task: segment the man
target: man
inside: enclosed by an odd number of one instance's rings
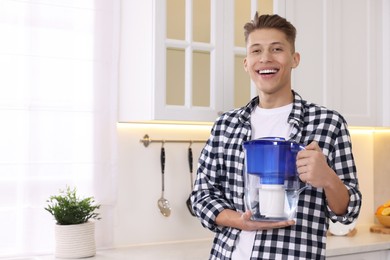
[[[259,17],[256,12],[253,20],[244,26],[247,54],[244,60],[244,67],[257,87],[258,96],[253,99],[244,107],[227,112],[217,119],[212,129],[210,137],[200,155],[197,178],[191,198],[194,209],[203,226],[216,233],[209,259],[324,259],[325,255],[328,220],[350,223],[356,219],[360,211],[361,199],[347,124],[343,117],[338,113],[305,101],[291,88],[291,71],[299,65],[300,55],[295,50],[296,29],[291,23],[277,15],[264,15]],[[271,136],[283,137],[305,145],[306,149],[298,153],[296,164],[300,180],[311,185],[300,196],[300,200],[298,204],[296,221],[291,220],[276,222],[263,222],[251,220],[251,212],[245,211],[244,200],[244,183],[243,178],[244,154],[242,145],[244,141]]]

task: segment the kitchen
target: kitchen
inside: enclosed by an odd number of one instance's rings
[[[382,76],[379,69],[382,64],[377,65],[371,61],[363,61],[364,65],[354,69],[354,74],[350,75],[349,72],[342,74],[337,70],[337,66],[342,66],[344,59],[354,64],[354,58],[362,58],[361,56],[345,51],[345,58],[340,54],[340,50],[336,49],[330,44],[326,47],[319,42],[315,48],[323,48],[325,54],[319,54],[313,51],[308,54],[301,53],[302,59],[301,68],[295,72],[295,80],[294,85],[299,86],[305,85],[307,87],[302,87],[302,91],[320,104],[326,104],[341,110],[345,111],[347,120],[353,120],[357,126],[387,126],[372,119],[378,118],[374,109],[366,111],[362,111],[356,108],[355,104],[341,102],[335,96],[335,92],[341,96],[346,95],[338,87],[340,83],[346,81],[352,83],[347,87],[354,88],[347,90],[356,93],[375,93],[375,89],[367,84],[359,84],[364,86],[360,89],[356,87],[359,82],[375,82],[380,83],[380,80],[375,78]],[[380,155],[389,148],[388,137],[388,132],[386,128],[378,128],[372,127],[364,128],[356,127],[351,130],[355,158],[357,162],[361,187],[365,201],[359,221],[362,226],[358,231],[359,234],[365,232],[370,224],[375,220],[373,212],[375,212],[376,206],[381,204],[390,196],[389,191],[386,187],[388,183],[386,176],[387,174],[385,156]],[[156,227],[150,229],[154,236],[160,237],[162,243],[167,235],[173,233],[168,230],[173,230],[178,229],[177,234],[180,239],[172,237],[173,241],[181,240],[202,239],[208,233],[202,229],[197,229],[198,225],[197,220],[184,218],[182,216],[190,216],[185,206],[185,201],[189,190],[188,181],[188,167],[186,164],[186,151],[188,144],[171,144],[167,143],[165,147],[167,155],[166,174],[166,197],[181,209],[179,215],[175,215],[173,206],[172,215],[168,218],[172,218],[172,222],[165,223],[164,218],[160,218],[156,224],[150,218],[150,225]],[[160,144],[152,144],[146,148],[139,142],[146,133],[153,139],[206,139],[209,133],[209,126],[189,126],[189,130],[184,125],[181,131],[177,131],[177,126],[162,125],[158,126],[126,124],[121,123],[119,127],[120,137],[127,137],[126,133],[131,134],[133,138],[133,143],[126,146],[127,147],[141,146],[143,150],[133,150],[133,153],[127,148],[127,152],[119,154],[145,153],[145,158],[155,158],[158,162]],[[311,37],[306,42],[299,36],[299,32],[304,32],[309,31],[313,33],[316,23],[307,23],[307,20],[317,21],[313,17],[319,17],[328,15],[332,15],[333,22],[328,26],[327,30],[333,30],[335,24],[337,25],[336,15],[331,12],[332,6],[328,6],[329,10],[324,15],[324,11],[318,7],[319,3],[310,3],[313,1],[297,1],[293,3],[286,1],[286,14],[297,21],[292,21],[298,24],[298,36],[297,45],[303,52],[305,49],[316,49],[305,45],[317,40],[317,36]],[[353,19],[363,14],[372,17],[372,13],[367,13],[365,9],[369,2],[362,1],[358,6],[356,2],[347,2],[344,7],[336,5],[332,7],[339,10],[347,10],[348,7],[354,6],[354,10],[347,13],[351,15],[350,20],[346,19],[339,22],[345,26],[352,26],[352,23],[358,23]],[[327,79],[321,75],[321,70],[312,72],[312,75],[296,75],[306,69],[309,70],[311,66],[321,68],[329,74]],[[159,187],[160,183],[154,183],[153,189],[156,193],[147,204],[151,204],[149,210],[157,210],[153,204],[157,197],[159,199]],[[361,99],[360,96],[354,95],[355,101],[367,106],[372,105],[368,97],[363,94]],[[363,49],[367,48],[365,44],[357,41],[359,36],[347,35]],[[319,55],[328,55],[328,60],[335,59],[338,63],[338,65],[327,63]],[[321,90],[313,90],[310,88],[311,84],[318,84],[318,79],[322,79],[321,86]],[[154,164],[153,169],[145,170],[145,172],[159,174],[159,164]],[[303,15],[300,11],[304,10],[304,7],[313,9],[312,14]],[[379,1],[378,6],[372,5],[370,12],[376,12],[381,10]],[[174,158],[183,163],[173,164],[169,165],[169,158]],[[138,229],[136,224],[128,223],[130,232]],[[184,230],[174,224],[185,220],[190,222],[185,222],[182,227],[186,227]],[[203,146],[194,144],[192,146],[197,154]],[[365,33],[375,36],[370,26]],[[177,181],[170,184],[169,174]],[[383,84],[387,84],[385,73],[383,73]],[[361,18],[359,25],[364,26],[365,20]],[[142,228],[139,226],[137,234],[142,234]],[[144,242],[148,243],[148,238],[151,234],[145,236]],[[365,58],[369,55],[374,55],[368,49]],[[197,129],[196,134],[190,134],[192,129]],[[157,231],[157,227],[166,227],[166,229]],[[373,44],[376,43],[377,36],[372,38]],[[347,42],[344,48],[348,48],[351,43]],[[329,89],[328,85],[334,85],[335,88]],[[384,60],[376,59],[374,61],[387,62]],[[365,76],[365,71],[369,71],[369,75]],[[310,59],[310,62],[305,63],[305,59]],[[342,41],[336,43],[344,46]],[[152,152],[155,156],[147,156]],[[374,175],[364,174],[374,172]],[[131,176],[126,176],[125,179],[132,178]],[[241,53],[235,54],[239,58]],[[175,149],[168,149],[171,147],[178,147]],[[132,109],[127,110],[127,106],[125,111],[133,111]],[[325,39],[320,39],[317,41],[325,41]],[[174,110],[171,115],[176,115]],[[335,35],[339,31],[334,30]],[[305,79],[305,82],[301,81],[301,78]],[[126,183],[126,181],[120,181],[120,183]],[[126,45],[131,43],[125,41]],[[281,1],[275,4],[284,3]],[[159,117],[157,110],[156,117]],[[361,10],[361,12],[356,12],[356,10]],[[121,79],[126,82],[126,78]],[[144,167],[140,165],[140,170]],[[125,141],[119,143],[122,145]],[[227,73],[230,74],[238,75],[233,73]],[[290,14],[288,10],[292,10]],[[181,151],[177,150],[181,147]],[[369,95],[370,98],[375,98]],[[121,229],[124,227],[120,225]]]
[[[111,185],[115,186],[115,194],[103,213],[103,219],[97,223],[96,237],[98,250],[96,259],[115,259],[115,253],[126,260],[125,252],[130,259],[132,251],[139,259],[153,259],[152,253],[156,253],[163,259],[173,259],[172,254],[179,259],[201,259],[207,257],[212,234],[200,226],[200,222],[188,213],[186,201],[190,192],[190,180],[187,153],[191,140],[204,140],[208,137],[212,119],[208,123],[172,124],[153,124],[146,120],[127,120],[129,115],[138,114],[143,111],[156,117],[160,122],[167,113],[172,115],[169,121],[178,121],[185,112],[197,114],[186,118],[202,117],[202,111],[186,111],[191,109],[175,111],[152,112],[151,97],[160,95],[153,92],[151,79],[144,76],[151,71],[152,55],[141,51],[152,46],[151,34],[142,34],[148,30],[129,28],[124,24],[134,24],[131,19],[152,16],[152,1],[145,1],[144,6],[123,0],[121,4],[122,28],[125,36],[121,39],[123,46],[130,46],[134,33],[146,41],[132,47],[138,54],[128,49],[121,50],[121,55],[119,86],[136,85],[135,90],[119,89],[119,102],[121,107],[120,122],[116,126],[117,150],[117,172],[115,181]],[[299,32],[315,30],[313,23],[307,23],[307,19],[322,15],[335,15],[329,24],[322,24],[323,31],[319,35],[324,35],[335,26],[340,18],[329,10],[355,7],[360,12],[347,12],[352,17],[364,14],[365,18],[358,21],[364,24],[368,19],[371,26],[363,27],[370,36],[370,40],[355,42],[366,51],[363,55],[344,52],[332,45],[333,37],[325,38],[310,37],[310,41],[298,41],[298,47],[302,50],[302,63],[293,84],[301,87],[296,89],[307,98],[338,110],[344,114],[351,126],[351,133],[355,159],[357,164],[361,188],[364,198],[362,210],[357,226],[357,233],[355,237],[330,237],[329,243],[333,248],[333,256],[342,253],[363,253],[359,250],[390,251],[390,236],[369,234],[368,229],[375,221],[374,214],[376,207],[390,198],[389,182],[387,177],[390,166],[386,155],[390,149],[390,119],[388,105],[385,101],[389,98],[389,60],[380,56],[389,57],[389,19],[390,7],[387,1],[362,1],[343,1],[342,7],[333,1],[316,1],[274,1],[273,5],[296,23]],[[178,140],[189,140],[183,143],[165,143],[166,156],[165,179],[165,197],[169,200],[172,210],[170,217],[162,216],[157,206],[157,201],[161,195],[160,143],[152,143],[146,148],[141,141],[146,134],[152,139]],[[313,48],[308,44],[312,41],[328,42],[329,46],[318,45],[325,51],[314,57],[310,54],[305,54],[303,50]],[[342,62],[335,64],[328,61],[332,59],[348,60],[353,64],[363,64],[346,72]],[[191,146],[196,160],[202,148],[202,144],[192,142]],[[218,108],[206,113],[215,118]],[[310,67],[321,68],[308,75]],[[307,16],[303,15],[304,7],[311,8],[312,12],[305,12]],[[343,26],[352,26],[348,22],[343,20]],[[320,88],[309,88],[313,84],[318,84]],[[355,93],[352,101],[348,93]],[[36,257],[36,259],[52,259],[48,257]],[[319,6],[329,8],[327,13]],[[376,21],[382,26],[373,26]],[[162,107],[156,104],[156,111]],[[238,52],[237,57],[242,56],[242,52]],[[342,82],[344,89],[338,88]],[[343,35],[340,28],[338,36]],[[148,103],[140,104],[148,99]],[[138,107],[137,112],[132,106]],[[145,27],[153,25],[146,23]],[[156,98],[156,103],[162,102]]]

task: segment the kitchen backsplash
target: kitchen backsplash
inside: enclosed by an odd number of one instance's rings
[[[156,202],[161,196],[161,176],[160,155],[161,143],[152,143],[146,148],[140,141],[146,133],[152,139],[182,139],[186,140],[197,139],[207,139],[210,132],[210,126],[155,125],[151,124],[118,124],[118,159],[119,163],[118,190],[116,213],[116,225],[114,245],[123,246],[134,244],[154,243],[172,241],[193,240],[211,237],[211,233],[202,227],[199,221],[191,215],[186,206],[186,201],[191,191],[189,167],[188,162],[188,151],[189,143],[164,143],[166,157],[165,174],[165,196],[169,201],[172,210],[170,216],[166,217],[161,214]],[[196,168],[198,158],[203,144],[195,143],[191,145],[193,151],[194,168]]]
[[[163,216],[158,209],[157,202],[161,195],[161,177],[160,154],[161,143],[152,143],[146,148],[140,141],[146,133],[152,139],[183,139],[187,140],[202,139],[206,140],[210,132],[210,126],[197,126],[138,124],[118,124],[118,197],[115,209],[114,238],[113,244],[115,247],[154,243],[162,243],[172,241],[195,240],[209,238],[214,235],[201,226],[200,222],[189,213],[186,202],[191,189],[187,154],[189,143],[165,143],[166,160],[165,175],[165,197],[169,200],[172,212],[169,217]],[[363,199],[362,211],[358,223],[363,224],[374,223],[374,213],[376,206],[390,198],[389,180],[390,162],[388,158],[390,151],[390,132],[384,131],[364,130],[351,128],[353,147]],[[203,145],[195,142],[192,146],[194,154],[194,176],[196,170],[197,160]]]
[[[390,200],[390,138],[390,132],[384,131],[382,132],[380,131],[374,134],[374,158],[373,165],[375,174],[374,179],[374,203],[375,207],[376,207]]]

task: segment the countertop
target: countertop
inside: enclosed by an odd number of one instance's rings
[[[376,251],[383,250],[390,250],[390,234],[381,234],[369,232],[372,225],[363,225],[361,226],[357,226],[357,231],[356,235],[351,237],[339,236],[329,236],[327,239],[327,256],[336,256],[356,253],[360,253]]]
[[[166,260],[195,260],[208,259],[212,241],[209,239],[184,242],[170,243],[136,246],[103,250],[98,250],[96,256],[86,259],[97,260],[124,260],[128,259],[145,260],[155,259]],[[369,231],[370,225],[357,226],[357,231],[355,235],[351,237],[341,236],[329,236],[327,240],[327,256],[336,256],[348,254],[369,252],[381,250],[390,250],[390,235],[373,233]],[[41,256],[17,258],[8,258],[6,259],[25,260],[53,260],[57,258],[49,256]]]

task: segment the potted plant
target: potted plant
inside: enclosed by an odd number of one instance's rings
[[[56,245],[55,256],[61,258],[81,258],[94,256],[96,254],[95,237],[95,224],[93,220],[100,220],[99,213],[94,212],[101,206],[95,203],[94,197],[88,197],[81,200],[77,195],[76,187],[72,189],[67,186],[65,190],[60,190],[58,195],[52,196],[47,200],[48,204],[45,208],[49,213],[53,215],[56,221],[55,232]]]

